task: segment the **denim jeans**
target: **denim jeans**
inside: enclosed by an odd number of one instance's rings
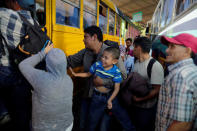
[[[99,95],[95,93],[93,93],[93,95],[90,107],[88,121],[88,131],[95,131],[97,124],[98,126],[99,121],[103,118],[105,114],[105,110],[107,107],[107,100],[109,99],[110,95],[107,96]],[[126,111],[120,106],[117,98],[115,98],[112,102],[112,113],[120,123],[124,129],[126,131],[134,131],[135,129],[133,125],[132,126],[131,121]],[[107,127],[110,123],[108,117],[105,116],[106,120],[104,118],[105,124]],[[103,124],[101,124],[102,126],[102,128],[104,128]],[[105,129],[107,129],[106,127]]]
[[[0,90],[3,90],[3,94],[1,99],[3,102],[1,103],[7,103],[5,104],[8,108],[8,110],[10,114],[14,124],[15,130],[25,131],[29,131],[30,130],[31,110],[31,100],[30,102],[31,94],[31,89],[29,84],[28,83],[21,74],[21,73],[16,70],[9,67],[4,67],[0,66]]]
[[[6,114],[8,113],[7,107],[6,109],[3,99],[2,101],[2,98],[0,98],[0,99],[0,118]]]
[[[91,98],[83,98],[81,101],[80,116],[80,126],[79,124],[80,131],[86,131],[86,129],[88,122],[87,124],[88,119],[89,111],[91,100]]]
[[[119,122],[120,123],[124,130],[125,131],[135,131],[135,128],[132,123],[130,119],[129,115],[126,110],[127,109],[125,109],[120,105],[117,97],[112,101],[114,101],[113,105],[112,112],[115,117]]]
[[[11,71],[9,67],[0,67],[0,116],[2,116],[7,113],[8,113],[8,111],[6,105],[5,106],[6,102],[5,94],[7,91],[7,89],[6,88],[11,86],[13,82],[11,79],[13,79],[9,76],[11,76]]]

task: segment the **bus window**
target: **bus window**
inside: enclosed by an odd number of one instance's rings
[[[162,29],[165,25],[169,24],[170,21],[172,17],[173,11],[174,0],[168,0],[164,1],[164,4],[162,12],[161,27]]]
[[[118,14],[116,18],[117,18],[116,22],[117,20],[116,25],[116,36],[120,37],[118,36],[120,36],[120,31],[121,23],[121,19],[119,15]]]
[[[161,8],[161,4],[160,4],[157,10],[154,20],[154,32],[158,32],[159,30],[160,16]]]
[[[46,20],[45,5],[44,7],[45,0],[37,0],[35,1],[36,5],[35,3],[36,14],[36,18],[39,23],[41,26],[45,26]]]
[[[176,14],[177,15],[181,14],[180,13],[188,8],[191,2],[189,1],[191,0],[177,0]]]
[[[84,19],[83,23],[83,27],[85,28],[92,25],[96,25],[96,17],[97,11],[96,4],[97,4],[95,0],[84,0],[84,14],[83,18],[84,16],[83,21]]]
[[[115,23],[115,14],[110,8],[109,15],[109,35],[114,35]]]
[[[99,9],[99,26],[104,34],[108,33],[107,32],[107,7],[102,4],[100,4]]]
[[[128,28],[129,32],[129,36],[128,37],[132,38],[132,27],[133,29],[132,25],[129,24],[129,30]]]
[[[121,21],[121,37],[125,38],[125,22],[122,18]]]
[[[56,23],[59,24],[71,26],[75,27],[79,27],[79,9],[80,5],[79,2],[81,1],[77,0],[56,0]]]

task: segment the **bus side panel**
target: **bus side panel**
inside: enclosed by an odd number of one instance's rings
[[[45,26],[47,30],[47,34],[51,39],[53,41],[51,37],[52,37],[51,32],[51,28],[52,24],[51,26],[52,22],[51,21],[52,17],[52,13],[50,12],[52,12],[51,8],[52,10],[51,5],[51,1],[45,0],[46,4],[45,2],[46,10],[46,25]]]
[[[66,54],[67,56],[70,55],[77,53],[77,52],[85,47],[83,41],[83,34],[79,34],[66,32],[54,31],[53,29],[53,37],[52,37],[54,44],[55,42],[55,47],[58,48],[62,49]]]
[[[82,8],[80,8],[80,26],[79,28],[75,27],[73,27],[65,25],[57,24],[56,21],[56,1],[54,0],[51,4],[53,5],[52,10],[52,17],[51,21],[52,25],[51,24],[52,29],[51,30],[52,39],[55,48],[59,48],[63,50],[66,54],[68,56],[78,52],[79,51],[84,48],[83,37],[84,33],[83,32],[82,26],[83,14]],[[83,7],[83,5],[80,6]],[[81,3],[82,5],[82,2]]]
[[[124,45],[125,44],[125,40],[122,38],[115,36],[104,34],[103,37],[103,41],[108,40],[116,42],[120,45],[121,44]],[[120,42],[121,42],[122,43],[120,43]]]

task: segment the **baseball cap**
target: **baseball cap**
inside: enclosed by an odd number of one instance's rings
[[[196,53],[197,53],[197,37],[194,37],[193,35],[185,33],[181,33],[183,34],[180,34],[176,36],[171,38],[164,36],[161,37],[161,42],[166,45],[168,45],[170,43],[178,45],[184,45],[186,47],[190,47],[193,52]]]
[[[35,0],[17,0],[18,3],[22,8],[27,9],[32,5],[36,4],[35,3]]]

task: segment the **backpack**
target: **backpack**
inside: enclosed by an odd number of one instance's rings
[[[110,47],[114,47],[118,49],[119,49],[119,47],[118,42],[110,41],[111,40],[106,40],[105,39],[104,44]]]
[[[25,35],[20,42],[17,47],[18,48],[12,49],[10,49],[6,42],[6,44],[8,48],[9,52],[10,58],[11,63],[17,66],[21,61],[30,56],[37,53],[43,49],[44,49],[46,45],[47,45],[50,40],[50,38],[45,34],[47,33],[43,32],[41,28],[35,20],[34,21],[34,25],[31,24],[25,17],[18,13],[21,19],[24,23],[26,26],[26,33]]]
[[[131,72],[127,78],[128,79],[126,79],[121,83],[121,87],[120,96],[121,103],[123,103],[123,105],[129,106],[132,102],[132,95],[134,95],[138,97],[142,97],[147,96],[151,89],[151,84],[143,77],[138,73],[136,72]],[[152,68],[153,64],[157,61],[156,60],[152,58],[149,62],[148,66],[147,67],[147,73],[150,80],[151,77]]]

